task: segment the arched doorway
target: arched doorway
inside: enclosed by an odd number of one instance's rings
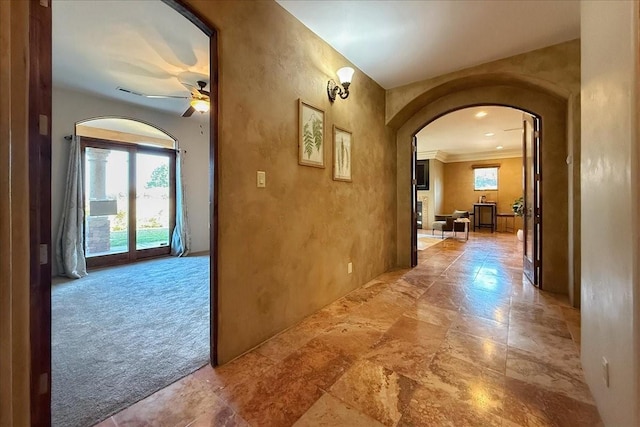
[[[522,263],[525,274],[531,283],[541,288],[540,233],[542,227],[539,188],[542,176],[542,170],[538,156],[540,144],[539,129],[541,122],[539,118],[519,109],[494,105],[483,105],[454,110],[431,121],[413,136],[416,170],[424,163],[428,175],[421,187],[419,179],[415,179],[415,215],[423,221],[413,221],[415,242],[419,241],[418,234],[422,235],[426,243],[430,243],[436,227],[441,233],[438,237],[443,239],[451,224],[459,231],[479,231],[486,229],[492,234],[510,227],[509,231],[514,234],[518,228],[523,251]],[[448,218],[453,212],[470,218],[468,225],[454,224]],[[516,218],[513,208],[514,203],[522,198],[524,206]],[[412,267],[418,264],[418,245],[414,244],[412,250]],[[480,234],[473,233],[472,238],[482,238]],[[446,225],[436,219],[447,219]],[[498,226],[502,217],[502,227]]]
[[[578,237],[569,226],[569,220],[576,208],[569,196],[573,177],[567,167],[567,156],[573,136],[570,131],[573,118],[569,116],[568,99],[560,92],[554,91],[550,88],[519,79],[515,76],[495,75],[483,75],[458,79],[438,86],[420,95],[410,102],[388,122],[397,127],[397,233],[398,265],[409,266],[411,262],[412,211],[411,206],[411,167],[412,163],[411,146],[412,137],[418,130],[437,118],[457,109],[481,105],[499,105],[512,107],[540,117],[544,124],[540,136],[545,142],[540,158],[545,166],[545,178],[542,184],[542,191],[545,195],[542,205],[545,228],[542,237],[542,281],[549,291],[567,294],[575,281],[570,279],[570,272],[576,260],[569,257],[570,249]]]

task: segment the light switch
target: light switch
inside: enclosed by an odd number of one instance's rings
[[[266,172],[264,171],[257,171],[257,187],[260,188],[265,188],[266,186]]]

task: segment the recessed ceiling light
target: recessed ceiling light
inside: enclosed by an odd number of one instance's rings
[[[497,146],[496,149],[500,150],[503,149],[503,146],[499,145],[501,146]]]
[[[477,118],[481,118],[485,117],[488,113],[484,111],[479,111],[479,112],[475,114],[476,119]]]
[[[491,132],[487,132],[489,133],[485,133],[484,136],[489,137],[491,137],[495,135],[495,133]]]

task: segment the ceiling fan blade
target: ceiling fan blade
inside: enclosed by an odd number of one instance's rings
[[[158,99],[189,99],[189,97],[185,96],[181,96],[161,95],[145,95],[143,94],[142,96],[147,98]]]
[[[204,89],[199,89],[198,92],[202,95],[208,97],[210,97],[210,92],[208,91],[202,90]]]
[[[189,99],[189,97],[187,96],[183,96],[161,95],[149,95],[145,94],[132,90],[121,87],[117,87],[117,90],[133,95],[147,98],[156,99]]]
[[[189,117],[196,111],[192,106],[188,106],[190,107],[183,113],[182,117]]]

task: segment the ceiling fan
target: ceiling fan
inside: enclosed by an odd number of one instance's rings
[[[198,88],[188,83],[180,82],[191,91],[191,96],[169,95],[155,95],[145,94],[132,90],[121,87],[117,87],[117,90],[134,95],[152,99],[190,99],[190,104],[186,111],[183,113],[182,117],[189,117],[196,111],[204,113],[210,110],[210,92],[205,90],[208,82],[199,79],[197,82]]]

